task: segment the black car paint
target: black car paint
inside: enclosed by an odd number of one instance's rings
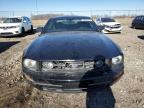
[[[82,61],[89,60],[95,61],[96,58],[101,56],[107,59],[111,60],[111,58],[121,55],[123,56],[123,54],[120,48],[110,39],[106,36],[101,33],[100,33],[93,31],[64,31],[66,32],[61,32],[47,33],[41,34],[41,36],[36,39],[24,50],[23,57],[23,61],[25,58],[35,60],[41,62],[41,61],[70,60]],[[78,92],[82,90],[89,89],[87,88],[99,85],[109,85],[113,83],[118,79],[121,77],[124,72],[124,67],[123,63],[115,66],[114,66],[110,64],[105,66],[109,68],[103,69],[85,69],[63,70],[52,70],[48,72],[42,72],[41,70],[37,70],[37,72],[30,70],[26,68],[22,65],[23,72],[24,76],[28,81],[30,83],[39,89],[44,90],[43,87],[46,87],[48,91],[65,92]],[[31,80],[32,78],[32,81],[27,79],[27,75]],[[66,17],[57,17],[60,18],[68,18]],[[88,18],[90,17],[86,17],[84,18]],[[71,17],[74,18],[76,17]],[[78,17],[81,18],[83,17]]]
[[[131,25],[133,29],[134,28],[139,29],[144,29],[144,16],[138,16],[134,18]]]
[[[123,68],[124,68],[122,64],[120,66],[119,64],[120,69],[114,72],[111,70],[108,71],[103,75],[99,73],[100,71],[98,72],[98,74],[96,70],[79,70],[55,71],[50,71],[49,73],[38,71],[40,72],[36,72],[29,70],[28,70],[25,68],[22,69],[25,71],[24,77],[26,76],[30,76],[33,81],[27,80],[29,83],[33,85],[37,88],[41,90],[43,90],[43,87],[47,87],[49,89],[47,89],[48,91],[59,92],[79,92],[87,90],[89,88],[91,88],[97,86],[107,86],[112,84],[116,82],[123,74],[124,73]]]
[[[77,31],[79,32],[62,32],[48,33],[41,36],[34,41],[33,41],[29,47],[24,53],[24,58],[28,58],[34,60],[40,61],[47,60],[68,60],[66,59],[73,60],[94,60],[95,57],[99,55],[103,56],[106,58],[111,58],[117,56],[122,53],[121,51],[114,42],[113,42],[107,37],[100,33],[96,32],[82,31],[83,32]]]

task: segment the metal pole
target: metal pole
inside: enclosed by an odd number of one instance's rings
[[[12,13],[12,16],[14,16],[14,10]]]
[[[38,7],[37,0],[36,1],[36,13],[38,16]]]
[[[90,12],[91,16],[90,14],[91,18],[93,15],[93,11],[91,10]]]

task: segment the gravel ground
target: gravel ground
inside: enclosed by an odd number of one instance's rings
[[[144,108],[144,30],[137,30],[129,28],[128,25],[124,25],[123,30],[121,34],[108,34],[109,37],[119,45],[122,49],[124,53],[125,57],[125,73],[121,79],[115,84],[109,88],[97,88],[93,90],[89,90],[88,92],[71,94],[73,93],[53,93],[44,91],[40,91],[32,87],[24,81],[21,72],[21,60],[22,52],[27,45],[34,39],[38,36],[38,33],[30,35],[24,37],[4,38],[0,38],[0,108]]]

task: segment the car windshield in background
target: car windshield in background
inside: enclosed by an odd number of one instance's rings
[[[19,23],[23,20],[21,18],[8,18],[2,23]]]
[[[104,22],[115,22],[115,20],[110,18],[101,18],[101,21]]]
[[[44,28],[43,33],[51,32],[55,32],[68,31],[94,31],[98,30],[95,28],[97,28],[95,23],[90,19],[53,19],[55,20],[50,20],[46,25]]]

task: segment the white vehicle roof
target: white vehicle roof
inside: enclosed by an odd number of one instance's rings
[[[7,18],[19,18],[26,17],[28,16],[14,16],[10,17]],[[30,17],[28,17],[28,18],[29,18]]]

